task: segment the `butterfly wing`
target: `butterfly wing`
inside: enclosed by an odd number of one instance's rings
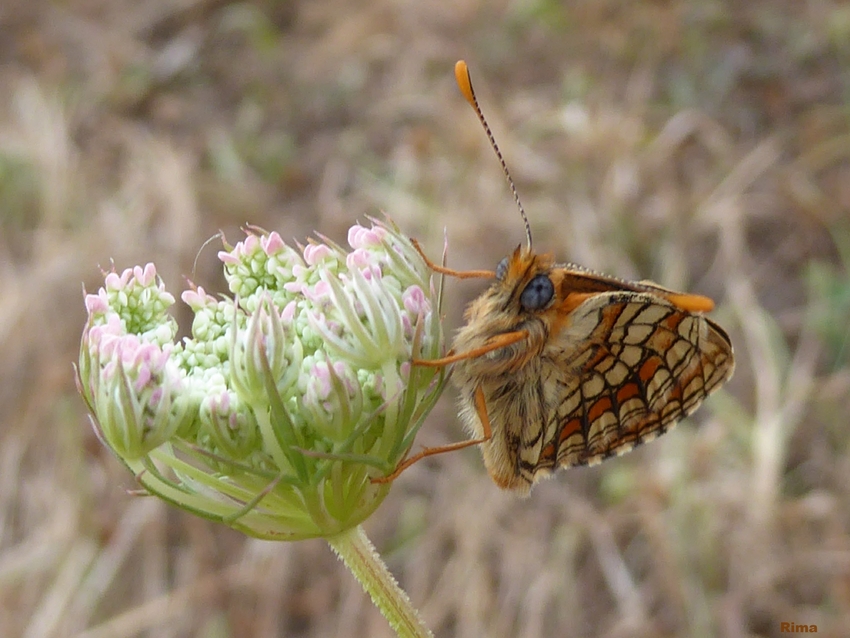
[[[731,376],[735,364],[731,343],[723,328],[700,314],[693,314],[655,294],[630,291],[610,291],[593,295],[572,311],[565,326],[550,342],[542,356],[541,402],[545,426],[537,429],[536,441],[527,441],[518,449],[517,462],[520,477],[531,484],[557,467],[595,464],[611,456],[623,454],[669,430],[681,419],[695,410],[705,398]]]

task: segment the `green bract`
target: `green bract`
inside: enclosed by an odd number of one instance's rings
[[[350,253],[326,240],[295,249],[286,245],[277,233],[252,235],[220,255],[232,296],[212,297],[199,287],[184,292],[182,298],[194,312],[191,337],[175,342],[177,325],[167,311],[175,299],[165,291],[152,264],[108,275],[98,294],[85,296],[89,318],[82,339],[78,374],[80,389],[90,409],[97,432],[149,492],[205,517],[218,520],[259,538],[290,540],[335,535],[360,523],[378,506],[390,487],[370,480],[390,473],[402,460],[424,418],[443,389],[444,372],[411,365],[411,359],[438,358],[443,346],[437,299],[426,264],[409,241],[390,224],[374,222],[370,228],[355,226],[349,230]]]

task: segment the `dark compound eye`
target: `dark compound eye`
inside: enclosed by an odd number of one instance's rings
[[[534,277],[528,284],[522,292],[520,298],[521,307],[526,310],[537,310],[542,308],[548,304],[554,295],[554,285],[547,275],[540,274]]]
[[[496,277],[499,281],[503,280],[507,272],[508,264],[508,258],[503,258],[498,264],[496,270]]]

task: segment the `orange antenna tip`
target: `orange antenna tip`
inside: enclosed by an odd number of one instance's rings
[[[474,93],[472,89],[471,79],[467,65],[464,60],[458,60],[455,65],[455,76],[458,87],[467,101],[475,108],[475,102]]]

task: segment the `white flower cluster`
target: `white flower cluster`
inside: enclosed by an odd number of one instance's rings
[[[79,371],[80,389],[91,410],[99,433],[149,491],[203,515],[266,538],[325,536],[360,523],[380,503],[388,488],[370,480],[390,473],[404,457],[420,424],[443,388],[443,372],[411,365],[410,360],[440,357],[442,334],[429,270],[409,240],[388,224],[374,222],[371,227],[355,226],[349,230],[350,253],[326,239],[295,249],[285,244],[277,233],[253,234],[219,254],[232,297],[212,297],[200,287],[185,291],[181,297],[194,312],[191,336],[175,344],[177,326],[166,310],[174,303],[151,265],[107,275],[103,289],[85,297],[89,320],[83,335]]]

